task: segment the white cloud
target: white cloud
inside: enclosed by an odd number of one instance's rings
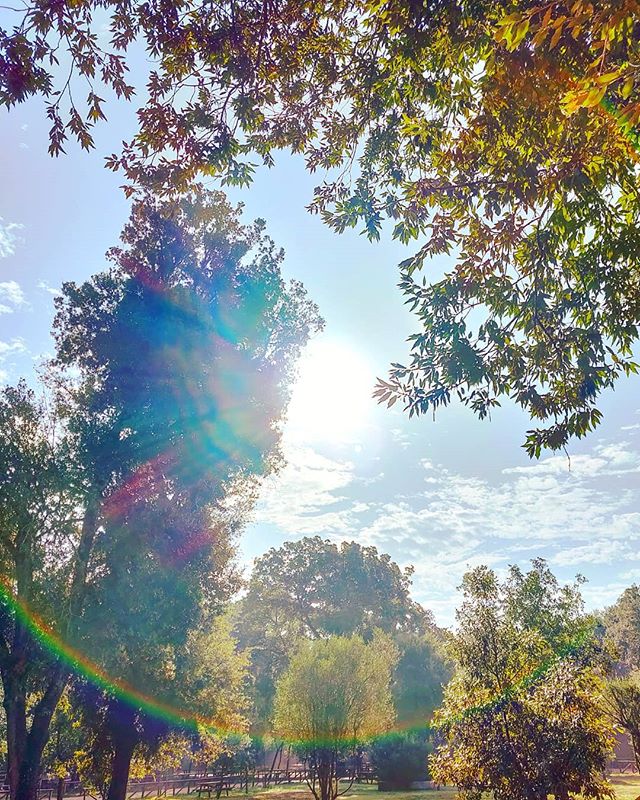
[[[612,541],[606,538],[600,538],[587,544],[561,550],[550,559],[552,565],[572,567],[585,564],[610,564],[615,563],[622,558],[628,559],[633,554],[627,543],[620,541]]]
[[[19,338],[15,338],[9,342],[0,340],[0,384],[6,383],[9,378],[9,372],[1,366],[13,356],[28,352],[23,340]]]
[[[14,280],[7,281],[0,282],[0,314],[5,313],[11,313],[20,307],[28,305],[23,291],[20,285]]]
[[[0,360],[3,360],[10,355],[16,353],[21,353],[26,352],[26,347],[24,341],[19,338],[15,338],[9,342],[4,341],[0,341]]]
[[[390,431],[391,438],[394,443],[398,445],[401,449],[405,450],[409,448],[411,444],[412,435],[405,431],[400,428],[392,428]]]
[[[0,216],[0,258],[7,258],[15,253],[16,247],[19,242],[19,236],[18,232],[24,227],[17,223],[6,223]]]
[[[287,464],[280,474],[267,481],[263,489],[256,514],[258,521],[274,524],[288,535],[338,534],[342,536],[348,535],[354,514],[363,510],[362,505],[344,510],[345,498],[341,492],[354,480],[354,467],[353,463],[332,460],[305,446],[290,446],[287,450]]]
[[[46,281],[39,281],[36,287],[46,292],[55,297],[61,295],[62,293],[60,289],[53,287]]]
[[[640,456],[625,441],[601,443],[589,454],[573,456],[570,467],[567,458],[551,457],[534,464],[505,469],[496,481],[452,471],[426,458],[419,462],[423,477],[408,493],[398,494],[397,465],[373,478],[359,475],[354,463],[328,458],[305,446],[290,447],[288,467],[265,486],[255,517],[278,527],[285,538],[313,535],[356,540],[388,554],[402,566],[415,565],[413,591],[417,600],[433,610],[441,623],[450,624],[459,598],[456,591],[466,570],[482,563],[502,572],[512,563],[525,565],[532,557],[545,556],[555,570],[590,573],[597,580],[588,602],[602,605],[612,594],[596,587],[604,567],[609,574],[622,564],[628,569],[640,561],[640,509],[637,503],[637,474],[640,470]],[[403,469],[416,472],[408,459]]]

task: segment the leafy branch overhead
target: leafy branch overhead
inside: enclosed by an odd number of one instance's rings
[[[143,186],[161,192],[182,192],[200,177],[216,176],[227,184],[248,185],[259,162],[271,166],[275,149],[284,148],[303,154],[309,171],[324,173],[309,207],[337,231],[360,227],[373,240],[388,223],[395,238],[416,248],[401,266],[401,288],[419,323],[406,363],[394,365],[375,391],[380,402],[402,402],[409,414],[432,412],[456,397],[483,418],[509,397],[535,420],[524,445],[531,456],[564,447],[571,437],[582,437],[599,423],[598,396],[620,378],[638,370],[632,356],[640,319],[638,141],[640,114],[640,9],[636,0],[551,0],[547,2],[478,0],[428,2],[397,0],[253,0],[200,4],[186,0],[120,4],[32,1],[16,15],[14,28],[0,32],[1,101],[10,106],[36,93],[47,97],[52,153],[60,152],[69,135],[91,148],[91,129],[106,113],[102,95],[132,96],[125,57],[134,40],[142,41],[153,61],[136,136],[106,162],[126,176],[128,194]],[[449,255],[447,274],[433,282],[420,277],[427,261]],[[83,109],[77,105],[70,90],[85,82],[88,95]],[[104,46],[97,27],[105,12],[109,16],[110,42]]]

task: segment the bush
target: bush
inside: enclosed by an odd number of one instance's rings
[[[406,789],[415,781],[423,781],[429,778],[427,759],[431,748],[430,743],[425,733],[394,733],[382,737],[373,743],[369,751],[370,761],[378,776],[379,788],[384,789]]]

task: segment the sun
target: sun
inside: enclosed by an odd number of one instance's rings
[[[322,336],[315,339],[310,343],[300,361],[298,378],[294,387],[287,417],[287,433],[306,441],[346,441],[361,434],[367,423],[375,403],[372,394],[375,378],[374,369],[363,355],[345,343]]]

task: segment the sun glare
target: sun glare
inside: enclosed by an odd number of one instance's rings
[[[288,415],[288,432],[303,439],[316,441],[320,440],[335,441],[344,439],[361,432],[375,403],[371,396],[375,380],[375,373],[373,368],[362,355],[355,350],[334,340],[320,338],[311,342],[301,360],[298,379],[294,388]]]

